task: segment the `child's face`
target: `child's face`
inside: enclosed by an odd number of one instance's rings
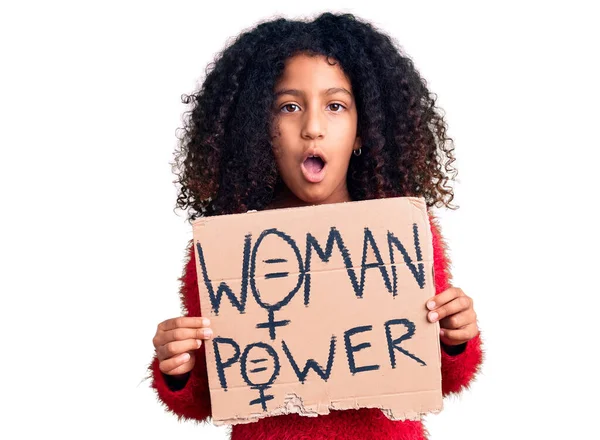
[[[310,57],[306,55],[298,55],[287,59],[284,72],[275,87],[275,100],[274,104],[275,120],[272,135],[273,149],[280,175],[283,181],[295,197],[308,204],[336,203],[350,200],[346,183],[346,177],[352,152],[360,147],[360,140],[357,136],[357,112],[350,82],[338,65],[330,65],[324,56]],[[348,91],[332,90],[340,88]]]

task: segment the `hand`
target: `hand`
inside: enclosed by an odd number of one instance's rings
[[[451,287],[428,301],[425,307],[431,311],[427,314],[430,322],[440,321],[440,339],[442,343],[449,346],[462,344],[467,342],[477,336],[479,332],[476,319],[478,319],[473,307],[473,301],[470,297],[466,296],[460,288]]]
[[[212,337],[212,330],[209,328],[210,322],[207,318],[197,317],[179,317],[166,320],[158,325],[156,333],[153,339],[153,343],[159,360],[159,367],[162,372],[168,375],[175,375],[179,376],[191,371],[195,363],[195,351],[201,347],[202,341]]]

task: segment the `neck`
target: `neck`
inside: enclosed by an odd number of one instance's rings
[[[309,203],[297,197],[285,184],[282,183],[277,189],[273,201],[264,209],[273,209],[297,207],[325,204],[347,202],[352,201],[347,188],[345,184],[332,193],[327,199],[316,203]]]

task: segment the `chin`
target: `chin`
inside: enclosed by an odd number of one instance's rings
[[[311,191],[304,191],[297,195],[297,197],[306,203],[315,205],[316,204],[320,204],[324,203],[331,198],[331,193],[327,191],[320,191],[316,188]]]

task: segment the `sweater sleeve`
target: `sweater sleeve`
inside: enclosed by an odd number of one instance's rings
[[[461,346],[449,347],[442,345],[441,356],[442,390],[444,396],[453,393],[458,393],[468,386],[479,371],[483,358],[483,353],[480,334]],[[451,274],[449,268],[451,263],[447,251],[447,246],[440,232],[440,228],[437,220],[430,211],[429,217],[433,243],[434,263],[434,276],[436,295],[441,293],[451,287]]]
[[[186,376],[179,380],[160,372],[158,359],[155,352],[153,359],[148,368],[150,376],[152,380],[151,385],[155,390],[159,399],[168,410],[177,416],[178,420],[185,420],[192,419],[201,422],[210,417],[211,411],[210,398],[206,365],[205,344],[202,344],[201,348],[196,351],[196,359],[194,367]],[[182,310],[185,316],[201,316],[200,304],[194,253],[193,241],[191,241],[188,248],[186,261],[183,273],[179,280],[181,284],[179,295],[182,303]]]

